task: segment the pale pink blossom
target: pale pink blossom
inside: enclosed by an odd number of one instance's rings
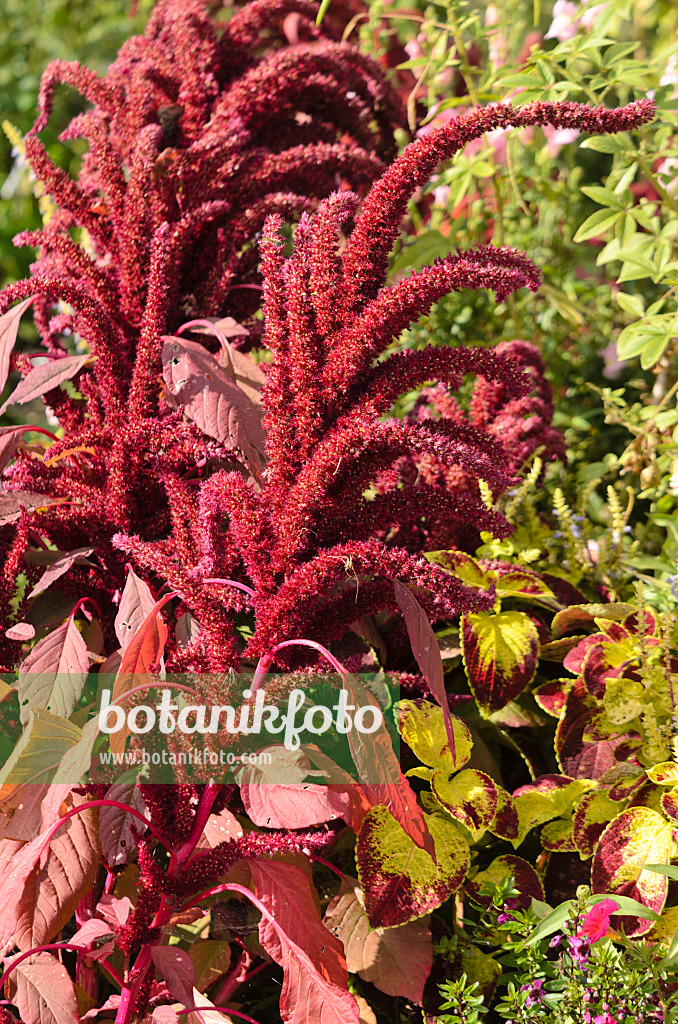
[[[660,86],[673,85],[673,96],[678,95],[678,54],[673,54],[668,59],[665,71],[659,82]]]
[[[548,153],[551,158],[555,158],[562,147],[576,140],[580,134],[579,130],[566,128],[557,129],[549,125],[545,125],[542,130],[546,140],[546,146]]]
[[[580,27],[589,32],[596,20],[608,4],[598,4],[582,12],[580,4],[567,0],[557,0],[553,8],[551,24],[545,38],[555,38],[562,42],[575,36]]]
[[[561,42],[574,37],[577,31],[577,16],[579,12],[579,5],[569,0],[556,0],[553,8],[552,17],[552,22],[545,36],[546,39],[555,38]]]

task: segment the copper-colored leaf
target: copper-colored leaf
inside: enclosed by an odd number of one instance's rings
[[[81,695],[90,668],[86,645],[73,619],[69,617],[66,622],[37,643],[20,667],[17,683],[22,723],[27,722],[29,710],[45,709],[63,718],[69,718]]]
[[[45,590],[64,574],[75,564],[90,566],[94,563],[87,562],[87,557],[93,552],[93,548],[82,547],[60,555],[48,568],[29,594],[29,599],[35,596],[40,592]]]
[[[65,499],[51,497],[33,492],[20,490],[14,491],[1,490],[0,495],[0,526],[17,521],[20,517],[22,508],[29,512],[40,508],[44,508],[61,502]]]
[[[358,974],[365,981],[372,983],[383,992],[394,997],[401,997],[421,1005],[424,987],[432,966],[433,950],[430,928],[422,919],[391,928],[372,928],[365,911],[358,881],[346,876],[338,892],[328,907],[323,923],[343,944],[349,972]]]
[[[70,918],[82,897],[93,886],[100,860],[100,849],[97,826],[97,815],[96,809],[83,811],[71,818],[50,842],[44,865],[37,864],[28,878],[19,902],[15,939],[20,949],[27,950],[51,941]],[[73,796],[74,804],[84,803],[82,797]]]
[[[161,608],[173,597],[169,594],[155,604],[135,634],[123,654],[113,690],[113,701],[121,696],[134,686],[136,682],[148,681],[161,662],[168,635],[168,630],[160,615]],[[126,724],[121,730],[110,734],[110,745],[112,753],[122,753],[125,748],[125,743],[128,734]]]
[[[91,358],[89,354],[77,356],[70,356],[51,360],[33,368],[19,384],[0,409],[0,416],[8,406],[26,403],[40,397],[63,382],[73,378]]]
[[[167,337],[164,341],[162,352],[163,376],[173,403],[176,407],[182,406],[187,417],[194,421],[202,432],[218,440],[224,447],[240,456],[252,475],[260,481],[265,449],[265,437],[260,412],[251,400],[231,379],[215,358],[202,345],[183,338]]]
[[[51,953],[43,951],[25,960],[16,967],[12,975],[15,992],[11,997],[19,1010],[22,1020],[28,1024],[79,1024],[80,1015],[75,987],[65,966]]]
[[[122,649],[125,650],[140,627],[155,605],[156,601],[148,585],[129,566],[127,576],[114,624],[117,637]]]
[[[354,998],[347,990],[348,975],[341,943],[325,929],[319,917],[307,875],[300,869],[283,862],[265,859],[247,861],[252,873],[256,894],[274,918],[274,923],[263,917],[259,926],[260,942],[268,954],[284,968],[284,982],[280,1000],[280,1013],[286,1024],[359,1024],[359,1010]]]

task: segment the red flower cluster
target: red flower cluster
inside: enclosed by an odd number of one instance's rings
[[[489,247],[457,253],[386,288],[387,260],[409,200],[441,162],[490,129],[539,123],[608,133],[633,128],[653,117],[649,100],[611,111],[567,103],[479,109],[410,144],[361,202],[356,192],[332,191],[348,179],[355,188],[376,177],[391,152],[400,106],[375,65],[353,48],[320,34],[313,24],[316,6],[303,0],[255,0],[218,29],[199,0],[161,0],[144,35],[127,42],[105,80],[76,65],[52,64],[42,83],[39,118],[26,146],[31,165],[59,206],[44,232],[30,239],[41,248],[33,277],[2,292],[0,313],[33,293],[44,353],[57,362],[67,356],[69,331],[85,342],[93,358],[77,369],[77,398],[55,386],[44,395],[65,431],[42,459],[25,450],[5,473],[5,487],[63,502],[20,515],[0,532],[5,565],[0,588],[0,616],[7,618],[18,572],[25,569],[32,586],[40,576],[29,549],[49,542],[65,553],[88,548],[90,565],[74,559],[58,583],[68,598],[96,597],[108,642],[128,559],[153,583],[170,583],[199,625],[186,645],[167,650],[168,667],[217,670],[238,665],[243,653],[232,628],[234,612],[250,610],[256,627],[244,655],[258,657],[279,641],[305,635],[331,645],[362,615],[396,607],[391,576],[413,585],[431,618],[484,607],[492,596],[470,590],[419,554],[422,544],[400,544],[398,533],[425,520],[433,531],[465,523],[506,536],[508,524],[482,506],[476,492],[429,481],[384,488],[381,483],[403,456],[432,459],[502,492],[530,435],[518,426],[509,453],[486,416],[408,422],[387,418],[394,400],[403,392],[437,380],[455,389],[466,372],[481,374],[495,425],[521,408],[547,424],[547,398],[525,398],[532,385],[510,353],[439,348],[388,356],[390,341],[452,289],[488,287],[500,299],[520,287],[538,288],[539,273],[523,253]],[[171,341],[183,319],[231,316],[257,339],[258,261],[265,287],[263,344],[271,356],[263,390],[265,428],[209,350],[195,341]],[[36,134],[47,119],[56,81],[74,83],[95,106],[72,123],[65,136],[83,135],[91,145],[77,182],[51,164]],[[302,43],[284,46],[282,24],[293,10]],[[291,256],[285,256],[282,222],[300,215]],[[3,640],[5,665],[17,662],[20,640]],[[74,225],[86,229],[80,246],[70,237]],[[214,581],[234,580],[247,594]],[[163,343],[172,349],[163,365]]]

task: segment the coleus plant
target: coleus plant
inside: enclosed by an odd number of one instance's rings
[[[437,552],[428,555],[467,582],[496,585],[497,602],[491,612],[462,615],[459,632],[464,671],[481,712],[494,727],[511,729],[545,723],[534,716],[535,707],[558,720],[554,736],[554,774],[542,774],[514,791],[509,807],[509,838],[515,849],[533,850],[538,828],[541,867],[553,853],[569,861],[573,877],[590,883],[594,892],[632,897],[658,915],[668,898],[668,876],[654,873],[646,865],[668,864],[676,855],[675,687],[678,676],[673,623],[661,620],[651,608],[623,602],[587,604],[564,580],[534,571],[523,565],[477,560],[461,552]],[[446,808],[476,838],[487,830],[497,834],[498,812],[506,805],[496,781],[476,768],[452,776],[440,754],[426,746],[427,731],[420,716],[438,715],[433,706],[401,702],[406,711],[401,723],[402,736],[424,766],[407,772],[430,782],[431,793],[426,799]],[[637,914],[624,919],[623,928],[632,936],[648,934],[657,918]],[[560,664],[576,678],[553,677]],[[500,856],[487,879],[499,881]],[[519,872],[524,875],[530,866],[523,862]]]
[[[514,467],[499,438],[464,418],[412,423],[385,418],[399,394],[435,379],[454,389],[468,371],[500,385],[507,400],[528,398],[534,384],[505,353],[442,348],[389,356],[390,341],[449,290],[489,286],[500,299],[518,287],[538,287],[538,271],[520,252],[486,246],[447,258],[387,288],[388,258],[410,198],[440,162],[490,129],[545,123],[599,132],[629,130],[653,117],[649,100],[611,111],[558,103],[480,109],[413,143],[365,196],[343,190],[316,202],[348,177],[353,187],[376,178],[391,147],[398,106],[375,67],[348,46],[319,40],[311,4],[254,2],[217,32],[201,5],[166,2],[157,6],[147,35],[126,45],[106,81],[74,66],[52,68],[43,84],[40,119],[26,143],[27,157],[59,207],[43,233],[34,277],[4,290],[0,303],[4,369],[20,317],[33,297],[46,365],[14,357],[23,377],[10,403],[43,397],[63,430],[46,451],[21,445],[22,425],[4,433],[2,617],[17,619],[5,634],[4,664],[17,667],[37,632],[37,640],[18,670],[23,732],[1,775],[8,813],[0,852],[6,867],[0,889],[5,952],[21,951],[7,966],[8,994],[26,1024],[69,1022],[105,995],[118,1023],[211,1019],[251,975],[252,952],[232,928],[228,942],[242,951],[232,969],[216,949],[213,1007],[195,987],[196,965],[189,949],[166,943],[168,931],[213,916],[198,909],[213,897],[245,898],[262,914],[257,951],[284,969],[281,1012],[285,1021],[358,1021],[360,1007],[347,988],[346,961],[351,920],[377,928],[380,967],[350,962],[385,991],[420,1001],[430,956],[430,933],[421,920],[464,882],[476,820],[506,837],[512,829],[511,798],[499,787],[482,787],[482,808],[468,808],[464,779],[454,778],[461,795],[423,809],[383,741],[390,773],[382,784],[354,786],[342,807],[327,788],[324,811],[304,826],[305,797],[267,833],[229,811],[230,787],[182,785],[73,790],[65,770],[85,777],[97,739],[87,680],[90,662],[117,673],[116,700],[123,700],[164,661],[169,669],[224,670],[259,660],[257,680],[299,640],[306,662],[335,643],[364,615],[409,608],[410,641],[444,726],[434,751],[444,767],[464,768],[464,727],[452,719],[431,644],[417,651],[424,621],[491,609],[496,593],[466,583],[397,540],[398,530],[417,521],[468,523],[505,536],[511,528],[471,487],[466,495],[432,482],[413,489],[383,478],[402,457],[430,456],[499,492],[511,484]],[[91,143],[78,183],[51,166],[37,138],[58,77],[78,85],[95,106],[69,129]],[[363,897],[348,871],[330,921],[342,938],[334,940],[320,919],[307,865],[336,839],[323,825],[343,817],[357,837],[357,864]],[[293,11],[312,42],[259,56],[259,31]],[[257,235],[262,226],[263,334],[266,368],[234,350],[227,335],[258,341]],[[417,941],[417,971],[405,980],[383,965],[401,943]],[[54,952],[75,951],[78,988]],[[302,214],[288,254],[281,222]],[[74,941],[53,941],[75,913]],[[47,752],[55,761],[30,773],[31,757]],[[407,894],[391,907],[389,898],[402,875]],[[201,330],[213,333],[224,349],[220,359]],[[164,617],[172,601],[175,632],[171,640]],[[159,601],[150,588],[172,587]],[[21,571],[29,587],[16,593]],[[48,688],[33,689],[36,672]]]

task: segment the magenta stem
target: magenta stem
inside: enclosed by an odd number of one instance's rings
[[[232,586],[245,592],[253,598],[257,597],[255,591],[251,588],[239,582],[230,579],[214,578],[209,578],[202,581],[204,584],[213,583]]]
[[[257,666],[250,689],[253,693],[260,687],[274,659],[275,654],[281,649],[292,646],[305,646],[317,650],[343,678],[349,674],[341,664],[324,646],[317,642],[305,639],[283,641],[277,644],[261,657]]]
[[[343,873],[330,862],[321,856],[310,854],[308,859],[323,865],[334,873],[343,881],[345,876]]]
[[[17,957],[5,971],[0,980],[0,992],[11,973],[22,961],[35,954],[42,951],[50,951],[62,949],[76,952],[87,956],[91,956],[93,951],[86,947],[66,942],[60,942],[43,945],[34,948]],[[124,982],[122,977],[117,970],[105,960],[101,960],[100,962],[119,986],[124,987]]]

